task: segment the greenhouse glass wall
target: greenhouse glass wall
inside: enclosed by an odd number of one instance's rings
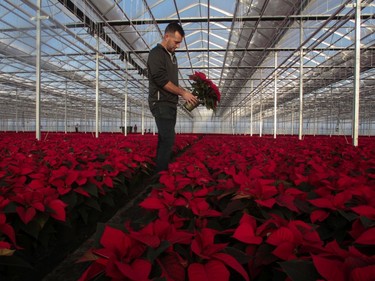
[[[191,112],[179,107],[176,131],[186,133],[260,134],[341,135],[374,135],[374,4],[370,1],[296,1],[292,0],[264,1],[241,0],[237,1],[149,1],[131,0],[127,1],[19,0],[5,0],[0,2],[0,55],[1,110],[0,131],[74,131],[77,125],[83,132],[121,132],[121,128],[136,125],[144,131],[157,131],[147,103],[148,89],[147,66],[148,51],[160,42],[166,25],[174,20],[181,23],[187,35],[177,53],[181,86],[190,89],[189,75],[196,71],[202,72],[218,86],[222,98],[215,112],[201,106]]]
[[[297,281],[373,281],[375,273],[375,2],[369,0],[0,0],[0,281],[97,281],[114,280],[195,281],[199,280],[236,281],[292,280]],[[159,103],[159,107],[177,114],[155,118],[149,107],[149,92],[155,80],[164,81],[154,92],[165,90],[182,96],[170,95],[173,106]],[[170,56],[159,47],[166,59],[154,58],[174,70],[169,79],[156,79],[148,60],[153,49],[168,37],[177,48],[162,44]],[[186,34],[165,34],[166,27],[173,22],[180,24]],[[200,104],[189,111],[185,100],[195,99],[191,93],[198,95]],[[197,94],[203,90],[208,91],[208,99]],[[180,84],[174,88],[170,81]]]

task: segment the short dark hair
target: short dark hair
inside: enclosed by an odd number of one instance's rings
[[[168,24],[165,30],[165,33],[175,33],[177,31],[183,38],[185,35],[185,33],[181,25],[177,22],[172,22]]]

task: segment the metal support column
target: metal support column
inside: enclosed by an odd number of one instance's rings
[[[36,128],[35,126],[36,134],[36,139],[39,140],[41,139],[40,122],[40,105],[41,75],[41,4],[42,0],[38,0],[37,3],[36,29],[36,118],[35,122]]]
[[[259,119],[260,117],[259,122],[259,136],[262,137],[263,127],[263,114],[262,109],[263,111],[262,104],[262,99],[260,102],[260,112],[259,117],[260,115]]]
[[[353,140],[352,142],[354,146],[358,146],[358,141],[359,119],[359,105],[360,83],[360,46],[361,36],[360,32],[361,18],[361,0],[356,0],[355,9],[356,9],[355,18],[355,55],[354,78],[354,100],[353,117],[352,134]]]
[[[16,116],[15,120],[16,119],[15,126],[15,130],[18,134],[18,102],[19,104],[18,99],[18,87],[16,90]]]
[[[263,125],[263,115],[262,108],[263,110],[262,105],[262,95],[263,91],[261,88],[260,93],[260,108],[259,113],[260,111],[259,118],[259,136],[262,137]],[[260,84],[261,84],[263,80],[262,79],[262,68],[260,71]]]
[[[58,131],[58,123],[59,125],[58,118],[58,112],[56,109],[55,114],[55,124],[56,122],[55,126],[56,124],[55,129],[56,134]]]
[[[231,124],[232,130],[232,134],[233,136],[235,132],[234,125],[234,116],[233,107],[231,107]]]
[[[87,102],[85,102],[84,105],[84,117],[85,123],[84,121],[85,127],[84,132],[87,133],[87,126],[88,128],[87,121]],[[88,100],[88,97],[87,90],[86,88],[85,95],[85,99]]]
[[[125,70],[126,74],[125,85],[125,93],[124,110],[124,125],[123,123],[124,129],[124,135],[127,136],[127,116],[128,98],[128,64],[125,60]]]
[[[145,78],[143,74],[142,79],[142,105],[141,122],[141,135],[144,135],[145,124],[144,115],[144,109],[145,93],[145,81],[144,83]]]
[[[291,134],[293,137],[294,133],[294,105],[292,105],[291,116]]]
[[[65,81],[65,98],[64,113],[64,131],[66,135],[67,132],[67,100],[68,92],[67,85],[67,81]]]
[[[95,133],[96,138],[100,137],[99,136],[99,48],[100,38],[98,34],[96,34],[97,43],[96,57],[96,84],[96,107],[95,116],[96,120]]]
[[[300,73],[299,82],[299,140],[302,140],[303,128],[303,55],[304,55],[302,43],[303,43],[303,23],[301,19],[300,24],[300,45],[301,43],[300,52],[300,65],[299,69]]]
[[[317,132],[317,127],[318,126],[317,119],[316,108],[317,110],[316,92],[314,95],[314,128],[313,135],[316,136]]]
[[[251,88],[250,92],[251,96],[250,109],[250,136],[253,136],[253,80],[251,80]]]
[[[277,52],[275,52],[274,57],[275,62],[274,63],[274,69],[275,67],[274,76],[274,138],[276,138],[277,134]]]

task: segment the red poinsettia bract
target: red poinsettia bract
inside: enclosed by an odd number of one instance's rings
[[[313,262],[317,270],[326,280],[339,281],[343,280],[354,281],[371,281],[375,275],[375,257],[365,255],[352,246],[347,250],[340,248],[336,241],[334,241],[327,244],[324,249],[320,254],[313,254],[312,257]]]
[[[32,190],[18,190],[15,195],[12,196],[11,199],[20,205],[16,207],[16,211],[23,222],[27,224],[35,217],[38,211],[43,213],[46,212],[52,217],[56,219],[61,221],[65,221],[66,217],[65,207],[67,206],[62,200],[58,199],[58,194],[55,189],[49,188],[43,188],[45,187]]]
[[[194,263],[190,264],[188,270],[189,280],[213,280],[228,281],[230,275],[227,266],[232,268],[242,275],[245,280],[249,280],[247,273],[239,262],[235,258],[228,254],[221,252],[227,245],[224,243],[215,244],[214,239],[217,231],[207,228],[203,228],[197,232],[195,238],[192,243],[191,246],[192,251],[201,259],[206,263]]]
[[[103,272],[109,277],[115,280],[140,281],[147,281],[151,270],[151,263],[141,257],[147,247],[142,243],[136,240],[121,230],[106,226],[100,241],[103,248],[92,251],[99,258],[94,258],[95,262],[86,270],[79,280],[82,281],[87,280]]]

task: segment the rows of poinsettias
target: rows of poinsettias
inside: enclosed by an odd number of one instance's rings
[[[1,133],[0,154],[0,256],[12,256],[17,249],[23,251],[30,246],[23,244],[25,236],[34,238],[36,244],[48,245],[48,241],[54,233],[53,229],[47,229],[52,221],[60,221],[69,224],[78,218],[83,222],[87,222],[91,210],[100,211],[105,204],[112,205],[121,190],[120,194],[126,194],[129,184],[138,175],[148,173],[153,165],[152,158],[155,154],[157,137],[152,135],[142,136],[138,135],[125,137],[119,134],[101,134],[98,139],[90,134],[53,134],[42,135],[42,141],[35,140],[35,135],[30,133]],[[190,136],[177,136],[175,151],[180,150],[192,142],[196,137]]]
[[[92,262],[79,280],[105,279],[104,275],[114,280],[149,280],[198,281],[219,280],[325,280],[340,281],[344,280],[367,281],[373,280],[375,272],[375,143],[372,138],[361,140],[361,146],[356,148],[346,143],[344,138],[305,138],[302,142],[290,137],[277,139],[238,137],[216,137],[205,137],[182,155],[160,178],[160,184],[154,187],[150,195],[140,205],[140,215],[143,211],[143,221],[127,222],[120,226],[105,226],[97,248],[91,250],[82,260]]]

